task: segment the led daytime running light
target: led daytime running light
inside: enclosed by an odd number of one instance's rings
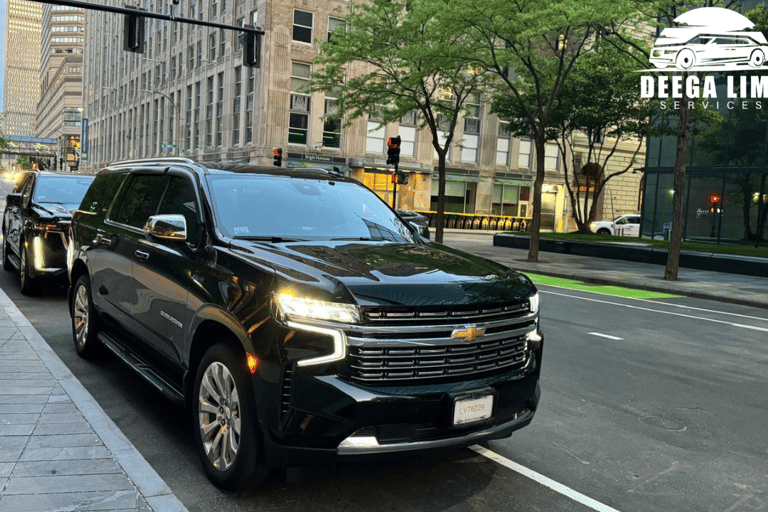
[[[529,297],[528,302],[529,300],[529,308],[531,312],[536,313],[539,311],[539,305],[540,307],[539,299],[539,295],[537,291],[533,296]]]

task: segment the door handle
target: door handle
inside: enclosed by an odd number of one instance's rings
[[[139,259],[144,261],[148,259],[149,257],[149,253],[140,250],[136,250],[135,252],[135,256]]]
[[[113,244],[113,240],[110,236],[106,236],[102,233],[98,233],[96,236],[96,242],[105,246],[109,247]]]

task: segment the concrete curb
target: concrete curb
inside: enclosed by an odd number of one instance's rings
[[[103,443],[149,505],[156,512],[188,512],[186,508],[178,499],[164,481],[150,465],[103,410],[92,396],[73,374],[0,287],[0,304],[18,327],[38,356],[64,390]]]

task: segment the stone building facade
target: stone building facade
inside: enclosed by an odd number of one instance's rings
[[[326,40],[333,31],[345,29],[340,14],[349,4],[340,0],[296,0],[290,3],[261,0],[194,0],[175,7],[168,2],[147,1],[147,10],[184,17],[231,25],[251,24],[265,28],[260,69],[242,67],[242,46],[237,32],[159,20],[146,20],[145,54],[123,52],[121,44],[122,16],[92,11],[87,16],[84,93],[85,116],[90,120],[89,153],[85,165],[94,168],[121,159],[160,156],[185,156],[202,161],[233,160],[272,166],[273,149],[282,147],[285,167],[309,166],[336,167],[370,187],[391,205],[393,200],[392,166],[386,165],[386,138],[398,135],[402,138],[400,169],[408,175],[408,184],[397,186],[397,208],[433,211],[436,207],[436,159],[429,132],[418,128],[419,120],[414,112],[400,121],[382,127],[377,119],[357,119],[348,127],[323,119],[334,112],[333,98],[319,93],[305,94],[302,89],[311,74],[319,40]],[[532,214],[533,153],[531,141],[510,137],[503,122],[489,112],[489,106],[479,98],[470,103],[471,114],[461,121],[447,163],[447,212],[465,215],[482,214],[524,218]],[[542,228],[554,230],[568,226],[568,211],[562,162],[555,143],[548,145]],[[636,199],[634,190],[626,201],[621,199],[622,210]],[[615,195],[619,195],[626,178],[616,182]]]

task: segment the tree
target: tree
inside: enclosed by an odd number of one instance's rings
[[[575,188],[571,184],[568,159],[564,158],[564,176],[571,203],[572,216],[580,233],[591,233],[590,223],[596,220],[598,200],[610,180],[631,170],[643,145],[642,138],[649,134],[655,112],[651,103],[640,98],[640,76],[635,70],[634,61],[627,59],[624,52],[598,39],[593,47],[581,57],[574,67],[553,112],[553,122],[559,133],[558,145],[563,156],[573,152],[575,137],[586,138],[587,153],[580,169],[572,168]],[[621,170],[606,175],[605,171],[621,143],[636,144],[630,162]]]
[[[685,188],[689,140],[692,123],[692,114],[689,104],[690,99],[683,87],[683,95],[678,104],[676,135],[677,139],[673,179],[672,227],[670,233],[668,255],[664,275],[664,280],[677,280],[685,217]],[[675,19],[682,13],[705,4],[709,7],[719,4],[726,8],[732,5],[738,0],[728,0],[720,3],[716,0],[696,1],[683,3],[676,0],[637,0],[637,25],[662,28],[675,26]],[[602,27],[601,32],[605,35],[610,35],[620,43],[619,47],[632,48],[627,54],[636,59],[639,65],[648,67],[650,50],[648,38],[632,38],[616,25],[612,23],[610,27]],[[686,80],[689,72],[682,72],[682,81]]]
[[[19,156],[17,159],[17,165],[20,169],[25,170],[33,169],[32,168],[32,164],[30,158],[26,156]]]
[[[553,128],[552,115],[570,74],[577,60],[594,39],[595,25],[629,17],[631,12],[629,3],[622,0],[595,0],[587,2],[580,0],[563,0],[556,2],[549,0],[455,0],[451,2],[445,1],[442,16],[450,32],[464,34],[460,40],[465,55],[471,56],[475,65],[480,66],[496,78],[493,82],[495,110],[502,115],[509,113],[524,121],[524,133],[533,140],[536,156],[536,177],[534,182],[533,215],[528,261],[538,261],[539,235],[541,224],[541,195],[544,178],[545,148],[546,142],[554,139],[556,132]],[[515,133],[520,136],[522,127],[518,125]]]
[[[427,127],[432,137],[432,144],[438,158],[439,187],[435,241],[441,243],[443,239],[445,196],[445,165],[447,153],[453,141],[457,123],[467,100],[481,91],[484,76],[467,67],[470,59],[462,53],[457,36],[440,24],[439,16],[443,3],[433,0],[372,0],[371,3],[351,4],[346,19],[346,31],[334,31],[330,41],[323,43],[310,82],[310,90],[333,94],[339,114],[347,115],[347,126],[355,119],[365,115],[382,119],[382,124],[398,121],[410,111],[417,110],[420,114],[421,129]]]

